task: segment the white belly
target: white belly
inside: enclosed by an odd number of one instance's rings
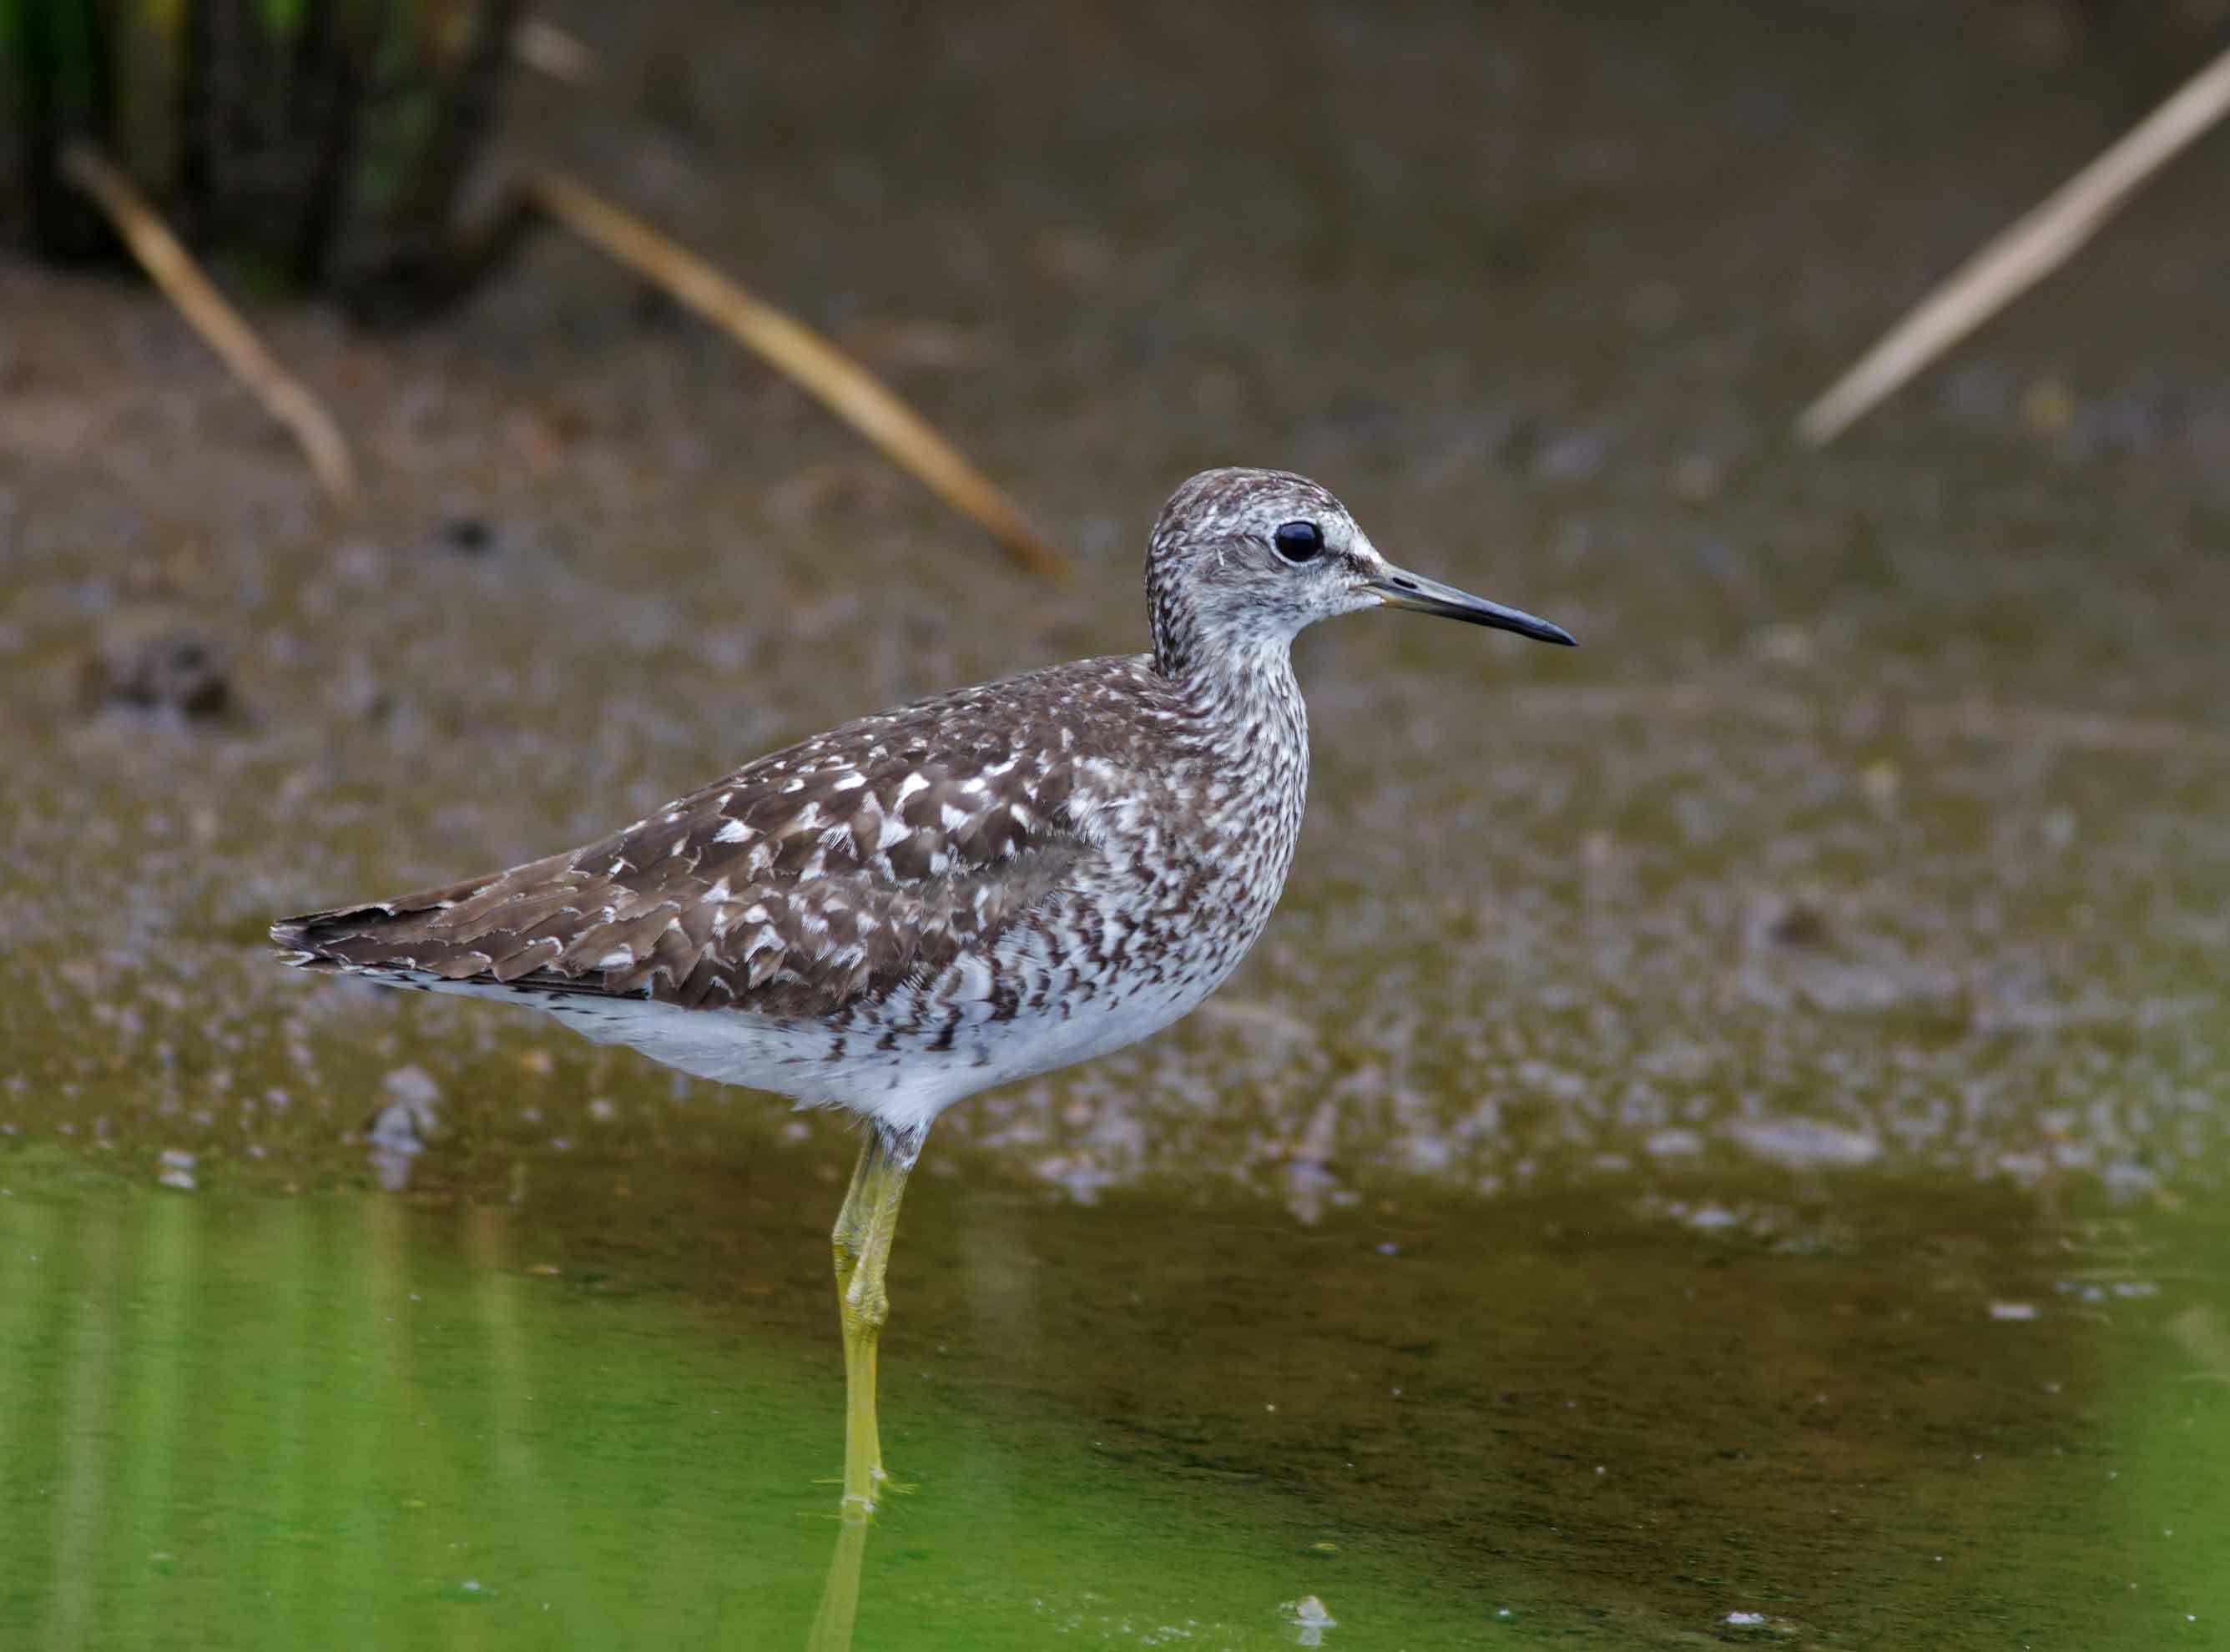
[[[841,1028],[815,1020],[784,1021],[732,1010],[687,1009],[641,999],[527,991],[487,982],[444,980],[416,971],[364,971],[391,984],[512,1003],[541,1011],[596,1042],[627,1045],[667,1066],[712,1081],[776,1092],[806,1106],[838,1105],[900,1128],[924,1126],[948,1106],[980,1090],[1086,1060],[1146,1038],[1196,1008],[1229,972],[1230,963],[1150,984],[1054,998],[1043,1009],[1027,1009],[1009,1019],[970,1018],[945,1049],[918,1035],[900,1036],[886,1050],[885,1026],[873,1021]],[[889,1006],[886,1016],[904,1009],[903,1001]]]

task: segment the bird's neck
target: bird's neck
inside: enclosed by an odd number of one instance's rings
[[[1266,632],[1258,635],[1224,639],[1221,646],[1196,651],[1164,672],[1177,685],[1207,725],[1213,742],[1236,768],[1305,779],[1307,758],[1306,709],[1292,665],[1290,637]]]

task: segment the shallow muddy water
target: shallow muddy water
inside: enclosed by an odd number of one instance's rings
[[[2051,6],[1696,5],[1302,12],[762,13],[712,28],[651,7],[574,19],[611,68],[595,100],[522,87],[512,124],[860,352],[985,462],[1077,556],[1073,589],[1028,582],[790,389],[555,240],[436,328],[368,339],[310,310],[271,316],[274,344],[330,399],[361,447],[372,501],[345,524],[169,313],[131,286],[0,266],[0,1646],[805,1644],[834,1559],[858,1569],[856,1645],[2230,1647],[2230,1239],[2222,1194],[2230,1133],[2230,357],[2218,326],[2230,150],[2201,145],[2075,264],[1825,456],[1787,448],[1784,421],[1903,304],[2168,88],[2174,65],[2088,48]],[[1158,500],[1190,469],[1237,460],[1319,475],[1396,560],[1569,625],[1577,652],[1370,615],[1304,640],[1317,779],[1288,897],[1256,956],[1200,1014],[1150,1045],[956,1109],[933,1134],[893,1257],[883,1422],[893,1465],[919,1485],[849,1548],[832,1509],[841,1373],[826,1244],[853,1140],[503,1010],[293,977],[261,942],[273,915],[429,884],[581,842],[782,741],[912,695],[1073,655],[1138,647],[1138,550]],[[114,704],[120,669],[152,658],[197,714]]]
[[[1112,1196],[1089,1208],[988,1175],[931,1178],[909,1216],[883,1376],[886,1450],[912,1489],[880,1516],[856,1556],[858,1646],[1683,1646],[1718,1636],[1805,1645],[2215,1645],[2230,1603],[2220,1544],[2230,1436],[2230,1233],[2188,1217],[2045,1214],[2023,1196],[1790,1185],[1728,1203],[1595,1192],[1475,1202],[1393,1186],[1313,1225],[1226,1198]],[[640,1189],[640,1171],[592,1154],[533,1162],[514,1201],[404,1200],[377,1194],[188,1198],[21,1162],[0,1205],[0,1350],[10,1375],[0,1437],[10,1546],[0,1609],[14,1644],[803,1645],[843,1529],[832,1516],[841,1385],[827,1332],[825,1247],[807,1208],[841,1163],[824,1146],[770,1141]]]

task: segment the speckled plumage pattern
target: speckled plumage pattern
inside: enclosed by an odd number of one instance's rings
[[[1194,478],[1170,499],[1149,541],[1147,588],[1155,652],[1075,662],[924,700],[850,723],[753,762],[590,846],[438,890],[283,921],[272,932],[296,963],[418,987],[513,999],[690,1072],[851,1109],[911,1132],[966,1094],[1131,1044],[1187,1012],[1229,974],[1260,934],[1283,888],[1302,818],[1308,762],[1305,710],[1288,658],[1292,636],[1318,617],[1379,604],[1357,582],[1389,571],[1334,498],[1313,483],[1278,472],[1215,471]],[[1271,549],[1275,526],[1298,517],[1321,523],[1337,555],[1296,569]]]

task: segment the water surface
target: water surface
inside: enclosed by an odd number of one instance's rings
[[[1477,1205],[1389,1189],[1314,1225],[1225,1200],[1067,1202],[958,1178],[929,1178],[909,1216],[884,1365],[886,1449],[914,1488],[867,1536],[857,1645],[1291,1645],[1312,1631],[1330,1647],[1679,1646],[1749,1627],[1782,1644],[2215,1645],[2230,1603],[2220,1546],[2230,1426],[2229,1234],[2187,1215],[2041,1215],[2031,1202],[1792,1186],[1735,1206],[1580,1194]],[[804,1644],[832,1553],[841,1393],[821,1244],[794,1197],[833,1167],[816,1145],[762,1144],[743,1162],[672,1179],[654,1208],[611,1197],[611,1163],[536,1164],[518,1201],[182,1195],[19,1160],[0,1208],[0,1478],[9,1502],[0,1616],[12,1645]]]

